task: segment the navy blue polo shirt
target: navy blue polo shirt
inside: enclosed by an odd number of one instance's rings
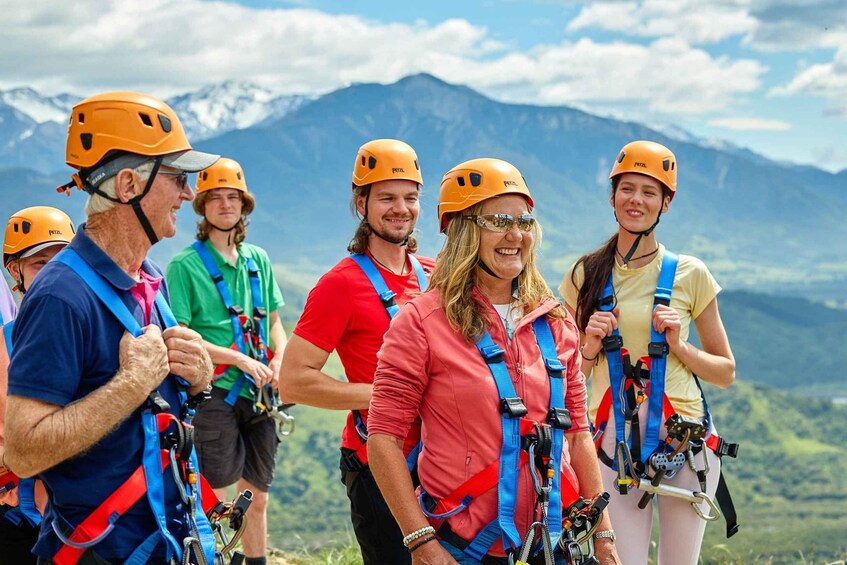
[[[109,382],[119,368],[119,343],[125,330],[122,325],[74,271],[62,263],[51,261],[41,271],[30,289],[19,313],[13,332],[14,347],[9,369],[9,394],[63,406],[82,398]],[[143,437],[140,411],[136,410],[114,430],[88,451],[41,473],[50,495],[50,504],[34,553],[45,558],[51,558],[61,546],[50,522],[56,519],[68,532],[80,523],[131,475],[142,463]],[[93,549],[105,559],[126,559],[156,528],[149,502],[145,496],[117,521],[114,531]],[[144,323],[142,308],[129,292],[136,282],[86,235],[83,224],[68,247],[74,250],[113,286],[142,327]],[[169,529],[179,541],[187,534],[183,504],[169,470],[165,474],[165,503]],[[180,405],[174,377],[167,377],[158,389],[178,418]],[[156,277],[163,277],[162,269],[146,259],[141,269]],[[164,328],[158,309],[154,306],[151,322]],[[164,556],[164,545],[160,544],[154,556]],[[162,292],[168,293],[162,280]]]

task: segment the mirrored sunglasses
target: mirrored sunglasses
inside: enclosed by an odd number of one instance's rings
[[[507,214],[485,214],[483,215],[468,215],[462,217],[466,220],[474,221],[480,227],[495,232],[504,233],[510,231],[516,223],[518,228],[521,232],[527,232],[531,231],[535,223],[535,218],[530,214],[524,214],[517,217]]]

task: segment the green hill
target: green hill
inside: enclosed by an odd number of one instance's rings
[[[720,294],[719,301],[721,314],[737,361],[737,372],[743,379],[776,388],[796,391],[799,395],[847,398],[847,382],[844,378],[841,354],[843,350],[842,336],[847,335],[847,310],[833,308],[801,298],[766,295],[743,291],[727,291]]]

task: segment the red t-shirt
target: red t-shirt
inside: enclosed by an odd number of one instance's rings
[[[327,352],[337,351],[345,371],[347,380],[352,383],[373,383],[377,362],[377,354],[389,325],[390,319],[372,284],[358,265],[349,257],[342,260],[321,278],[309,294],[302,314],[294,330],[295,334]],[[420,291],[415,271],[408,264],[408,273],[401,276],[394,274],[374,262],[389,289],[396,293],[395,300],[400,306],[418,295]],[[341,446],[354,450],[363,445],[354,427],[352,412],[343,431]],[[408,453],[420,440],[420,423],[418,419],[406,439],[404,453]],[[417,256],[428,276],[436,263],[429,258]],[[367,412],[361,409],[362,416],[367,419]]]

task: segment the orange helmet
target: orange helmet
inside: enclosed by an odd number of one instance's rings
[[[164,157],[162,164],[186,172],[196,172],[210,166],[219,156],[193,151],[177,115],[166,103],[147,95],[133,92],[109,92],[87,98],[74,106],[69,121],[66,148],[66,163],[77,169],[89,169],[101,162],[110,152],[116,151],[149,157]],[[108,175],[103,173],[90,180],[95,186]],[[74,179],[80,189],[83,184]]]
[[[655,142],[642,140],[629,143],[622,148],[616,160],[609,177],[611,179],[623,173],[638,173],[654,178],[666,186],[671,192],[671,198],[675,195],[677,180],[676,159],[673,153],[667,147]]]
[[[66,213],[56,208],[44,206],[34,206],[19,211],[12,215],[7,224],[3,247],[3,265],[8,265],[9,261],[16,257],[27,257],[53,245],[70,243],[74,233],[73,223]]]
[[[402,141],[391,139],[378,139],[366,143],[360,147],[356,159],[352,176],[352,189],[385,180],[396,179],[413,181],[420,185],[424,184],[416,154],[412,147]]]
[[[238,190],[247,193],[247,188],[243,170],[239,163],[234,160],[226,158],[221,158],[210,167],[198,173],[196,188],[196,193],[199,194],[206,191],[218,188],[229,188]]]
[[[456,166],[446,173],[442,180],[439,197],[438,214],[440,231],[445,233],[450,214],[465,210],[478,203],[491,198],[507,194],[516,194],[525,197],[531,209],[534,205],[530,192],[523,177],[516,167],[505,161],[491,158],[481,158],[464,162]]]

